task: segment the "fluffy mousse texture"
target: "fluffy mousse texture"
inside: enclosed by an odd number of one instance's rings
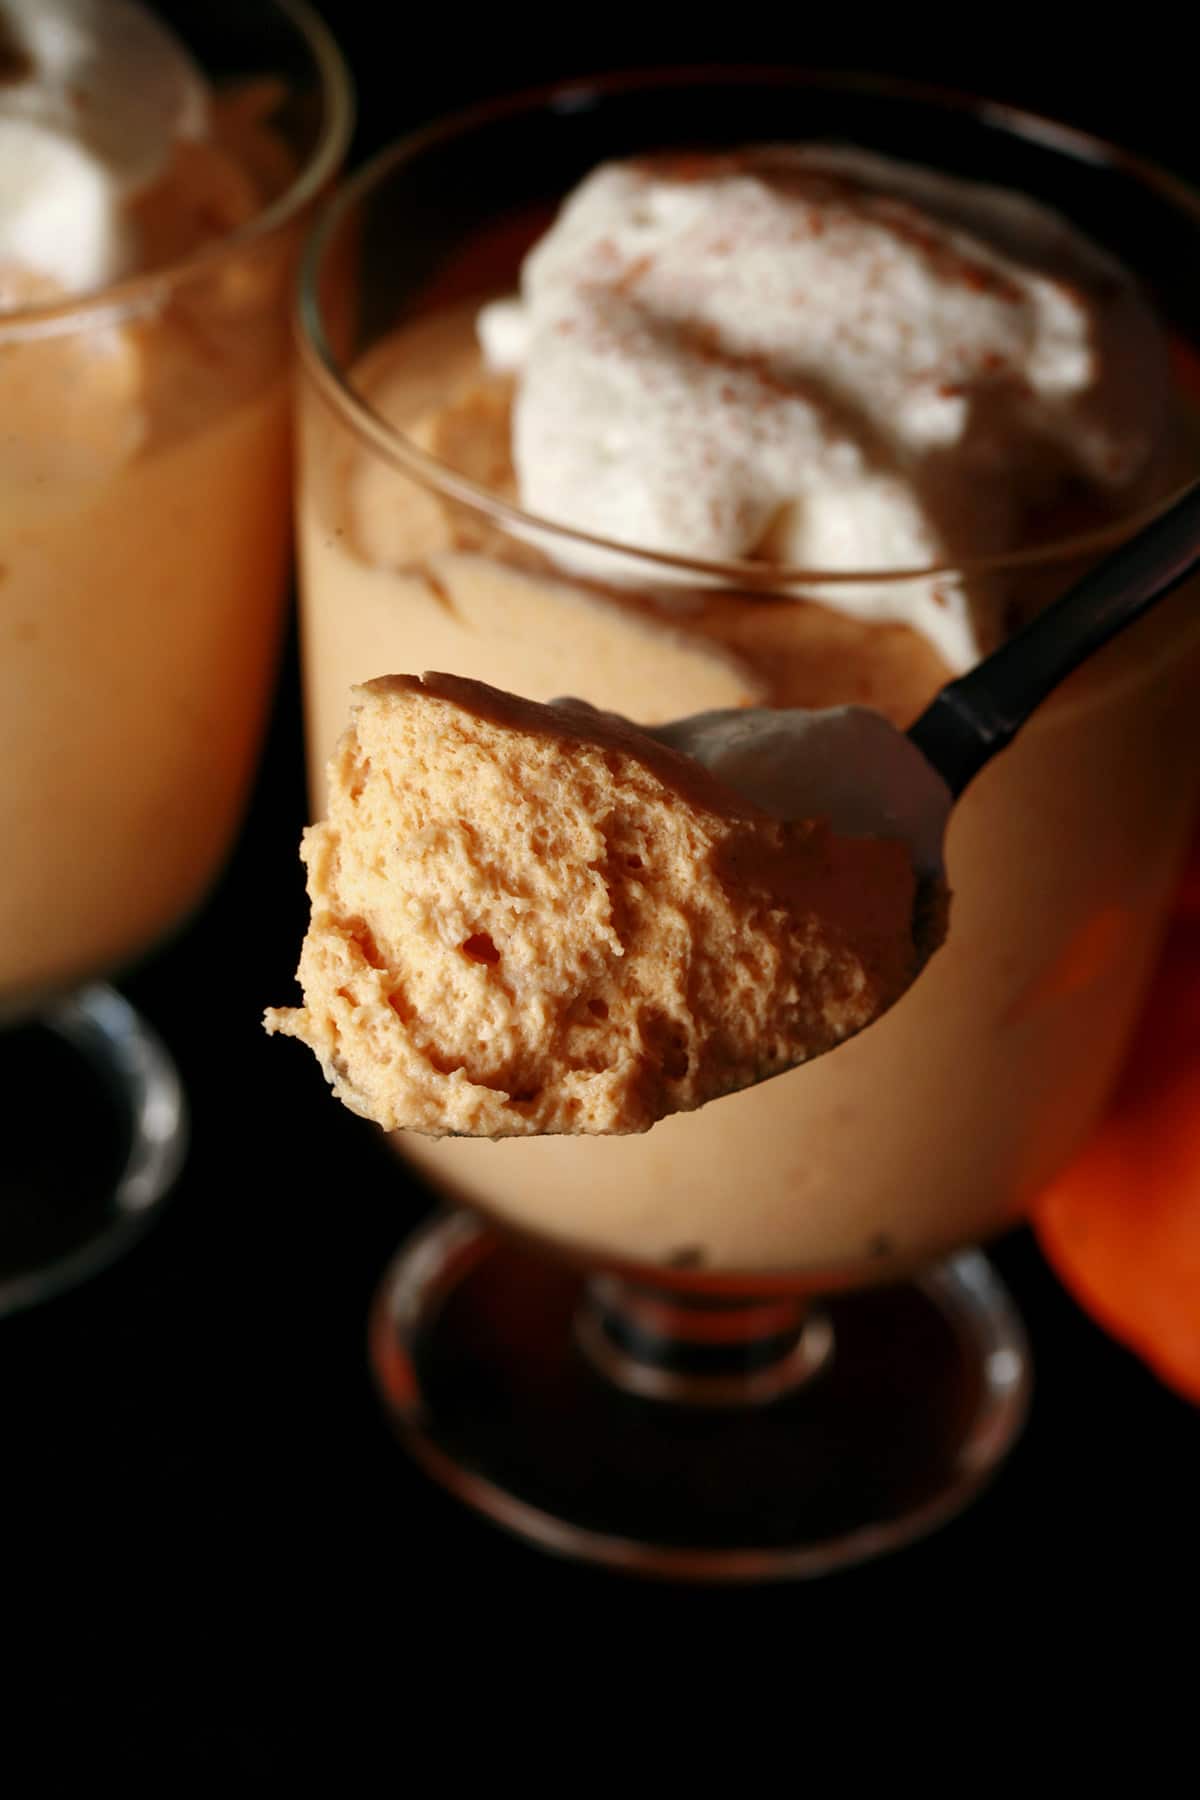
[[[716,781],[703,767],[617,718],[576,702],[545,707],[448,675],[383,677],[357,690],[354,717],[329,767],[330,814],[303,839],[312,915],[298,971],[305,1004],[268,1011],[266,1027],[306,1041],[344,1103],[387,1129],[489,1136],[634,1132],[826,1052],[870,1023],[903,994],[938,938],[938,907],[926,908],[905,847],[897,842],[836,837],[824,822],[776,820]]]

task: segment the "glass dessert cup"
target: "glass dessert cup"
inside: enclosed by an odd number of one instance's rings
[[[228,80],[256,93],[255,143],[268,145],[276,180],[263,182],[267,204],[243,225],[188,256],[84,296],[0,312],[0,635],[0,829],[6,852],[0,883],[0,1046],[11,1125],[0,1183],[0,1313],[43,1300],[114,1258],[153,1217],[181,1163],[186,1137],[186,1100],[170,1057],[149,1027],[101,977],[126,968],[178,926],[203,898],[231,843],[252,778],[275,674],[289,555],[291,283],[309,213],[339,164],[349,131],[349,82],[331,38],[305,6],[266,0],[260,5],[160,8],[221,92]]]
[[[406,1137],[398,1148],[458,1209],[402,1248],[378,1295],[371,1323],[371,1360],[385,1402],[411,1449],[441,1482],[501,1523],[553,1550],[655,1575],[731,1580],[820,1573],[899,1545],[957,1511],[995,1468],[1018,1433],[1028,1399],[1028,1354],[1019,1318],[976,1244],[1012,1224],[1085,1137],[1102,1107],[1145,986],[1196,807],[1200,626],[1195,588],[1183,590],[1063,686],[959,803],[946,846],[953,901],[949,942],[891,1014],[819,1062],[629,1138],[479,1141]],[[571,693],[649,724],[714,706],[870,704],[907,726],[950,673],[925,641],[899,626],[861,625],[834,610],[840,573],[697,564],[581,538],[522,512],[504,493],[505,397],[476,379],[469,325],[480,302],[512,288],[520,260],[564,194],[600,160],[649,150],[803,138],[843,140],[1027,191],[1064,212],[1141,276],[1175,334],[1185,414],[1194,257],[1200,201],[1175,181],[1105,145],[1008,109],[888,83],[765,71],[684,72],[597,80],[487,108],[410,139],[365,168],[322,214],[302,268],[299,515],[303,642],[314,815],[323,811],[323,767],[346,720],[350,685],[384,673],[445,669],[543,700]],[[1019,553],[957,570],[871,572],[872,582],[962,578],[1020,616],[1063,588],[1134,523],[1065,517]]]

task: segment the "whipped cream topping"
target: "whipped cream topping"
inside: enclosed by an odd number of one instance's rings
[[[207,128],[209,96],[205,81],[182,45],[155,17],[131,0],[0,0],[0,272],[14,268],[74,295],[102,286],[137,267],[139,244],[125,212],[129,198],[145,190],[164,172],[177,139],[203,136]]]
[[[914,744],[881,715],[865,707],[847,706],[821,710],[757,708],[703,712],[655,729],[648,734],[699,762],[727,787],[775,817],[786,820],[824,818],[842,836],[895,839],[907,844],[917,873],[936,876],[942,869],[943,837],[953,802],[949,788]]]
[[[598,168],[577,189],[522,268],[520,298],[492,303],[478,319],[488,365],[518,374],[512,443],[522,504],[542,517],[632,546],[717,562],[759,557],[805,569],[831,571],[918,569],[997,553],[1020,544],[1031,511],[1080,481],[1110,505],[1144,476],[1166,434],[1168,383],[1163,336],[1128,275],[1056,215],[1026,198],[851,149],[780,146],[722,155],[652,157]],[[970,594],[956,575],[900,582],[853,582],[815,590],[821,602],[867,619],[904,621],[925,633],[953,668],[968,667],[981,650]],[[603,552],[576,544],[557,551],[561,562],[611,578],[616,566]]]

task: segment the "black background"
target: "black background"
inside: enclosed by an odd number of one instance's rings
[[[1164,1609],[1186,1611],[1195,1597],[1196,1415],[1087,1320],[1062,1293],[1023,1232],[995,1252],[1028,1322],[1038,1363],[1035,1407],[1026,1437],[988,1494],[958,1523],[893,1559],[816,1584],[745,1591],[672,1590],[561,1564],[507,1539],[425,1484],[393,1443],[368,1383],[364,1346],[365,1309],[390,1252],[428,1207],[369,1129],[331,1102],[310,1058],[260,1034],[260,1007],[288,999],[305,910],[296,848],[305,810],[294,646],[289,646],[262,774],[232,864],[206,907],[179,939],[124,984],[174,1049],[191,1097],[194,1141],[184,1175],[163,1219],[132,1255],[92,1285],[0,1328],[1,1522],[9,1555],[3,1630],[25,1681],[58,1712],[37,1753],[47,1772],[72,1748],[88,1750],[97,1775],[129,1758],[155,1766],[173,1794],[189,1769],[266,1776],[289,1769],[314,1735],[357,1750],[388,1780],[416,1780],[417,1745],[428,1749],[435,1707],[454,1723],[435,1745],[451,1761],[471,1734],[478,1696],[517,1683],[506,1729],[483,1740],[498,1766],[517,1767],[549,1726],[538,1686],[547,1667],[589,1676],[578,1691],[592,1718],[572,1752],[618,1731],[629,1704],[652,1704],[662,1733],[682,1746],[709,1728],[697,1696],[773,1669],[794,1683],[785,1726],[826,1691],[872,1711],[881,1682],[949,1650],[982,1672],[1013,1641],[1007,1680],[1019,1689],[1026,1649],[1052,1648],[1066,1670],[1102,1641],[1125,1662]],[[723,8],[706,24],[671,10],[567,9],[539,25],[529,11],[494,7],[490,16],[328,1],[324,10],[357,72],[361,108],[356,157],[420,120],[475,97],[564,75],[672,60],[769,60],[888,70],[1013,98],[1130,142],[1200,176],[1191,69],[1152,10],[1108,34],[1064,11],[955,19],[794,10],[784,22]],[[82,1723],[88,1693],[105,1697],[99,1732]]]
[[[889,73],[1007,100],[1093,130],[1184,169],[1199,165],[1195,65],[1181,37],[1182,16],[1171,7],[1149,4],[1114,15],[1059,4],[896,8],[831,3],[820,7],[752,7],[725,3],[709,9],[656,5],[566,6],[544,12],[507,6],[445,10],[410,33],[416,14],[391,0],[327,0],[317,7],[335,32],[354,71],[359,97],[358,153],[368,153],[411,125],[480,98],[568,76],[669,63],[770,63]]]

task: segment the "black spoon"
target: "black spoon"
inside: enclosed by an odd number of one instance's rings
[[[728,785],[779,817],[826,817],[844,834],[897,837],[909,842],[915,866],[922,875],[941,872],[943,834],[954,802],[989,760],[1008,745],[1039,704],[1080,664],[1150,609],[1200,566],[1200,485],[1197,481],[1171,507],[1097,566],[992,655],[942,689],[906,734],[866,707],[842,707],[821,711],[752,709],[706,712],[656,729],[653,735],[696,757]]]
[[[982,767],[1010,742],[1035,709],[1068,674],[1168,594],[1200,565],[1200,485],[1197,481],[1176,503],[1091,571],[1002,646],[965,675],[945,685],[907,734],[957,798]]]

